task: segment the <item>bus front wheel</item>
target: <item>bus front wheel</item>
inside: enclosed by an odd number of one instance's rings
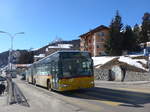
[[[52,90],[50,81],[48,81],[47,84],[47,88],[50,92]]]
[[[36,80],[34,78],[34,83],[33,83],[36,87],[37,83],[36,85]]]

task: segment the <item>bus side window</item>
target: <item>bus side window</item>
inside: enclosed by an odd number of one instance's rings
[[[51,66],[51,72],[53,76],[55,73],[55,65],[54,61],[52,61]]]
[[[51,73],[55,75],[56,74],[58,74],[58,63],[54,61],[53,60],[51,67],[52,71],[51,69]]]
[[[48,71],[47,66],[48,65],[44,64],[42,66],[42,75],[48,75],[49,74]]]
[[[50,67],[48,67],[50,75],[52,75],[52,64],[50,62],[48,66]]]
[[[51,67],[50,63],[48,64],[46,64],[46,68],[45,68],[47,72],[47,75],[50,75],[51,73]]]
[[[59,71],[58,70],[58,62],[55,62],[55,71],[57,75]]]

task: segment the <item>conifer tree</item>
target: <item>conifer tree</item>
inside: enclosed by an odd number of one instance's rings
[[[130,52],[133,51],[138,51],[139,49],[139,47],[137,41],[137,37],[135,36],[137,36],[133,31],[131,27],[132,26],[127,25],[125,28],[125,30],[123,34],[123,44],[122,42],[123,48],[122,46],[123,50]]]
[[[145,13],[142,19],[143,19],[142,26],[140,27],[142,27],[140,39],[140,43],[144,43],[150,41],[150,13]]]
[[[136,47],[135,45],[134,51],[140,51],[141,49],[140,44],[141,30],[140,26],[137,24],[136,23],[133,29],[134,36],[136,43],[135,41]]]
[[[105,52],[110,55],[121,55],[122,53],[122,44],[123,36],[121,32],[123,24],[122,23],[121,17],[118,10],[117,12],[116,10],[116,15],[114,19],[112,19],[110,26],[110,38],[106,40],[105,46],[106,50]]]
[[[137,43],[140,44],[140,42],[141,30],[138,24],[135,24],[133,28],[133,32]]]

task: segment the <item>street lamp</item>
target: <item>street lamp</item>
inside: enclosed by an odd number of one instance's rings
[[[8,69],[12,70],[11,63],[11,58],[13,47],[13,39],[14,39],[16,35],[20,34],[24,34],[24,32],[20,32],[13,34],[13,35],[9,33],[4,31],[0,31],[0,33],[1,33],[5,34],[9,36],[11,40],[11,47],[9,51],[9,55],[8,60],[9,66],[10,68]]]
[[[12,81],[11,77],[12,79],[11,75],[12,75],[10,71],[9,76],[7,73],[7,86],[8,84],[7,88],[8,86],[8,91],[10,95],[9,100],[8,98],[9,104],[11,104],[15,102],[14,91],[14,83],[13,85]],[[5,34],[9,36],[11,40],[11,49],[9,51],[8,63],[9,65],[9,70],[12,71],[12,66],[11,61],[12,57],[11,59],[13,47],[13,39],[14,39],[16,35],[20,34],[24,34],[24,32],[20,32],[13,34],[13,35],[9,33],[4,31],[0,31],[0,33],[1,33]]]

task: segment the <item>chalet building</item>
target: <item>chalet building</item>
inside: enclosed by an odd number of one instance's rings
[[[98,27],[92,30],[91,30],[88,32],[84,34],[80,35],[80,50],[83,51],[89,51],[92,55],[93,56],[95,57],[96,56],[106,55],[104,45],[107,38],[108,40],[109,36],[109,28],[103,25],[102,25]]]

